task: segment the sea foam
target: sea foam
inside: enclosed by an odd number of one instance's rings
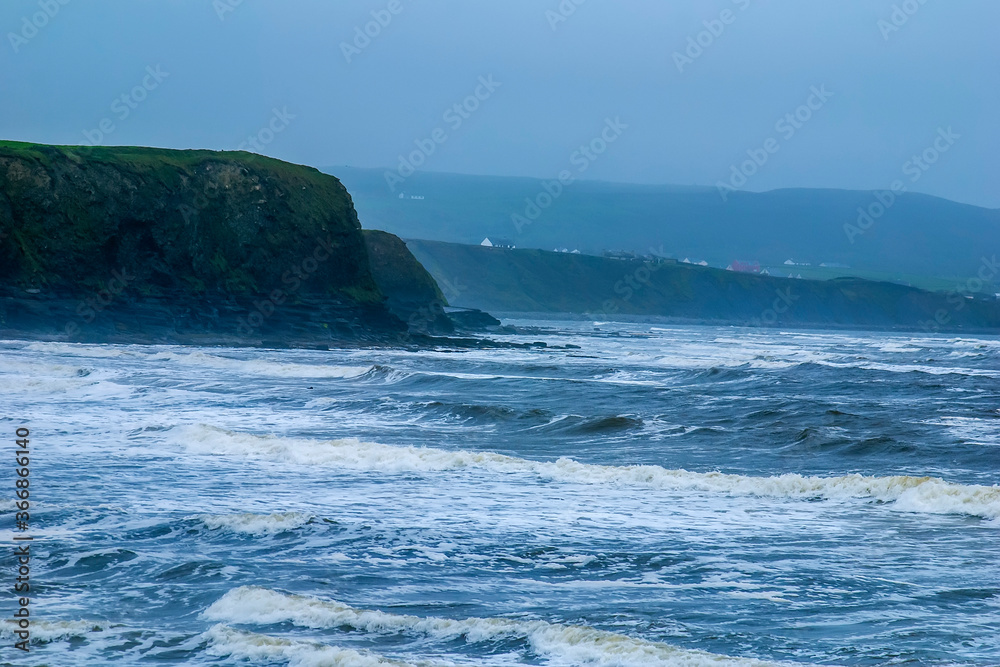
[[[468,645],[507,639],[525,640],[533,652],[560,664],[581,664],[623,667],[642,666],[687,667],[764,667],[781,664],[753,659],[735,658],[695,650],[685,649],[584,626],[571,626],[538,620],[526,621],[501,618],[479,618],[453,619],[393,614],[379,611],[358,609],[341,603],[312,597],[286,594],[260,587],[241,587],[230,591],[203,612],[205,619],[221,622],[260,625],[287,623],[314,629],[332,629],[346,627],[371,634],[418,634],[440,643],[463,639]]]
[[[115,626],[105,621],[46,621],[33,618],[30,625],[31,639],[31,644],[46,643],[77,638],[85,638],[95,634],[104,633]],[[18,628],[13,620],[6,620],[0,626],[0,639],[11,640],[16,638],[15,632]]]
[[[359,366],[352,366],[282,362],[265,359],[241,359],[209,354],[200,351],[190,352],[160,352],[149,357],[150,361],[164,361],[192,367],[227,370],[243,374],[290,378],[315,379],[351,379],[360,377],[374,370],[374,366],[369,365]]]
[[[271,535],[300,528],[308,523],[312,519],[312,515],[296,512],[266,514],[243,513],[224,515],[200,515],[196,517],[203,525],[212,530],[221,530],[253,536],[260,536]]]
[[[962,514],[994,519],[1000,518],[1000,487],[959,484],[928,476],[865,476],[858,474],[828,477],[808,476],[792,473],[768,477],[757,477],[716,472],[702,473],[650,465],[612,466],[582,463],[569,458],[561,458],[553,462],[534,461],[497,453],[408,446],[396,446],[366,442],[351,438],[327,441],[238,433],[204,425],[193,425],[173,428],[172,440],[192,453],[252,457],[308,465],[326,465],[354,470],[389,473],[423,473],[456,470],[482,471],[499,474],[528,474],[551,480],[570,483],[634,486],[685,492],[797,499],[869,499],[893,504],[898,510],[936,514]]]
[[[240,631],[219,623],[203,634],[210,644],[208,652],[213,655],[230,657],[238,660],[271,663],[278,661],[285,662],[292,667],[432,667],[433,663],[423,662],[416,664],[393,660],[371,653],[300,640],[290,640],[267,635]]]

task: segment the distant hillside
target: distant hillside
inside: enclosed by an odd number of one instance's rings
[[[651,248],[673,257],[707,261],[721,268],[736,260],[759,261],[762,265],[810,278],[854,274],[947,290],[977,274],[984,254],[989,257],[1000,251],[1000,210],[985,209],[918,194],[903,194],[878,218],[858,226],[859,206],[879,211],[879,202],[872,192],[829,190],[782,190],[765,193],[734,193],[724,202],[715,188],[628,185],[586,181],[572,183],[527,225],[530,198],[547,203],[543,182],[535,179],[487,177],[418,172],[392,193],[380,170],[333,167],[324,170],[339,177],[350,190],[364,227],[384,229],[405,238],[422,238],[463,243],[478,243],[486,236],[512,239],[518,247],[547,249],[570,248],[597,255],[606,248],[648,252]],[[784,266],[788,259],[813,266]],[[514,215],[523,216],[520,228],[511,220]],[[820,263],[846,266],[822,267]]]
[[[451,304],[497,312],[585,313],[597,319],[615,319],[621,316],[656,316],[696,321],[768,326],[800,325],[921,330],[1000,330],[1000,301],[949,296],[895,284],[850,278],[821,281],[777,278],[681,264],[620,260],[535,250],[494,248],[409,239],[407,246],[438,282]]]

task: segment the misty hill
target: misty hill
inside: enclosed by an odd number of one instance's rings
[[[408,248],[433,275],[451,304],[501,313],[579,313],[610,321],[623,316],[656,316],[694,321],[763,326],[791,326],[795,325],[922,330],[996,330],[1000,325],[1000,301],[936,293],[891,283],[848,278],[821,281],[778,278],[668,262],[626,260],[525,249],[507,249],[409,239]]]
[[[760,193],[732,193],[725,202],[715,188],[635,185],[576,180],[530,221],[530,200],[547,204],[543,182],[536,179],[471,176],[418,172],[392,193],[386,183],[383,170],[331,167],[324,170],[339,176],[351,191],[363,226],[387,230],[405,238],[422,238],[462,243],[478,243],[485,237],[510,239],[519,247],[546,249],[569,248],[596,255],[608,248],[650,253],[650,248],[672,257],[706,261],[721,268],[736,260],[758,261],[764,266],[809,277],[864,276],[947,290],[977,274],[984,254],[990,258],[1000,247],[1000,210],[986,209],[919,194],[901,194],[886,208],[872,192],[858,191],[791,189]],[[859,207],[877,212],[884,207],[882,216],[859,220]],[[786,259],[812,266],[785,266]],[[521,215],[520,226],[511,220]]]

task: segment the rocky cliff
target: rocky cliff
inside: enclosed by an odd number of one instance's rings
[[[410,330],[431,334],[454,333],[455,326],[444,310],[447,302],[435,280],[409,251],[405,243],[395,235],[375,230],[363,230],[373,275],[379,288],[386,294],[388,307],[395,315],[408,324]]]
[[[372,275],[365,243],[351,197],[338,179],[315,170],[244,152],[182,151],[127,147],[64,147],[0,141],[0,330],[40,332],[82,340],[144,337],[156,340],[172,340],[192,335],[248,339],[376,338],[405,330],[405,324],[390,313]]]

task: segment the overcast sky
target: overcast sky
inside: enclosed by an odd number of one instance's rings
[[[254,136],[260,153],[315,166],[394,167],[440,127],[433,153],[424,155],[422,170],[551,178],[570,165],[575,150],[601,136],[607,118],[628,126],[591,162],[587,178],[630,182],[714,185],[729,179],[751,151],[766,162],[740,187],[755,191],[786,187],[883,188],[906,176],[907,161],[933,147],[941,129],[952,130],[946,153],[931,150],[911,189],[973,204],[1000,208],[1000,123],[996,122],[1000,99],[1000,1],[976,0],[454,0],[5,0],[0,11],[0,93],[0,137],[46,143],[98,143],[232,149]],[[802,122],[775,124],[797,109]],[[809,97],[825,86],[830,98]],[[773,152],[760,153],[769,138]]]

